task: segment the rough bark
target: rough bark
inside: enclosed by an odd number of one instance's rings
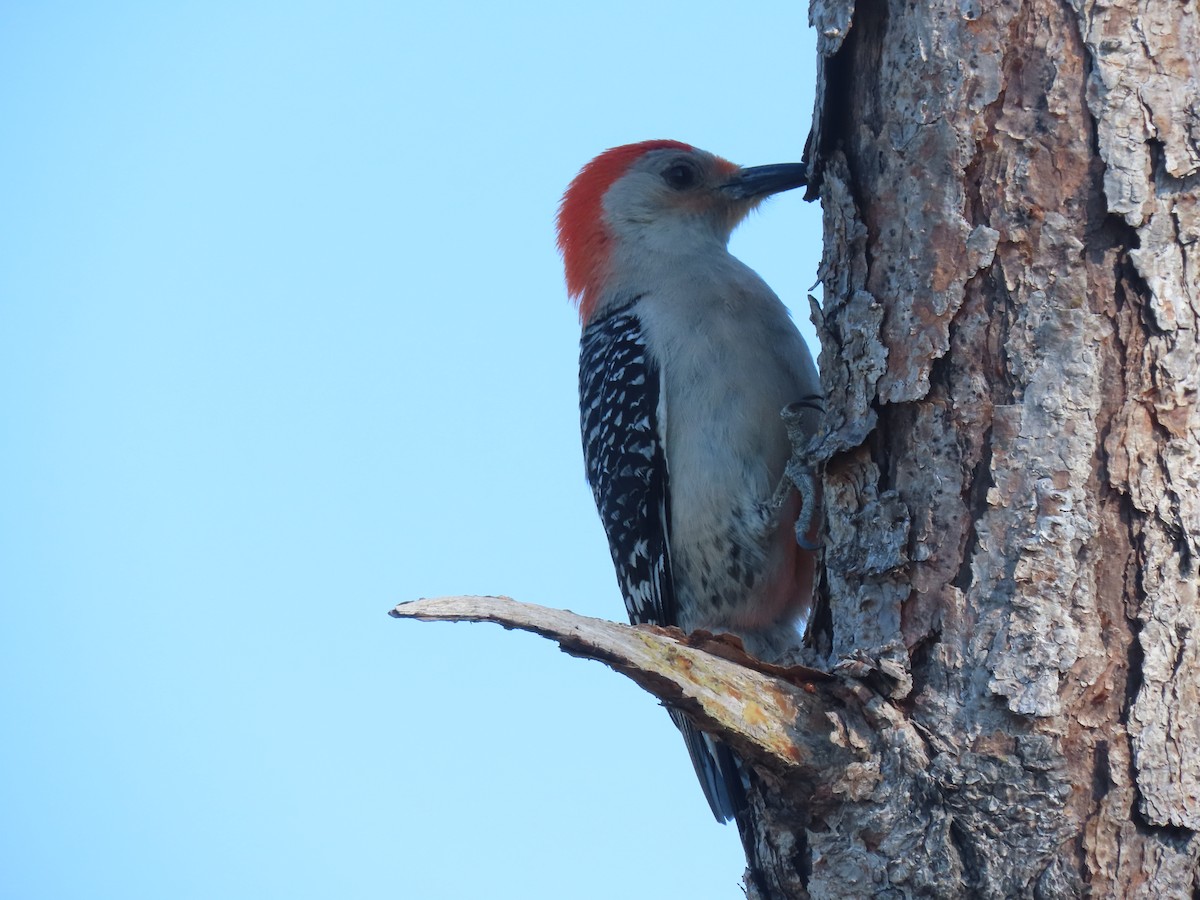
[[[818,2],[810,10],[820,36],[822,97],[810,149],[825,216],[821,367],[835,414],[826,441],[826,582],[813,636],[826,661],[865,654],[906,670],[887,693],[926,742],[930,785],[918,802],[880,790],[843,814],[808,826],[811,895],[1064,896],[1190,896],[1200,856],[1200,667],[1197,662],[1200,429],[1196,334],[1200,308],[1200,113],[1200,34],[1195,3],[1008,0],[990,3]],[[846,891],[845,872],[874,873],[871,889]]]
[[[739,823],[748,852],[747,894],[758,900],[875,897],[1200,897],[1200,469],[1200,17],[1195,0],[932,0],[813,0],[810,15],[819,37],[818,104],[808,155],[824,214],[823,305],[815,307],[828,412],[825,431],[809,451],[824,464],[823,577],[809,632],[809,663],[834,675],[757,666],[722,642],[606,623],[604,629],[495,607],[468,615],[549,635],[571,652],[603,660],[729,741],[752,766],[751,808]],[[401,616],[461,618],[462,609],[398,607]]]

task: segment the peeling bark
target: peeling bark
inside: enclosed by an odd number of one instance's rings
[[[929,800],[952,819],[936,840],[959,863],[933,884],[900,872],[880,889],[945,896],[1190,896],[1200,857],[1200,655],[1196,634],[1200,479],[1198,189],[1200,182],[1200,20],[1194,3],[1001,1],[997,3],[818,2],[810,19],[822,34],[819,115],[809,147],[826,221],[821,367],[835,415],[823,448],[826,461],[826,577],[813,640],[819,665],[865,650],[905,669],[913,686],[898,702],[918,731],[943,738],[930,762],[939,784]],[[825,825],[842,838],[837,870],[875,871],[860,845],[871,822],[846,816]],[[870,896],[813,877],[812,896]]]

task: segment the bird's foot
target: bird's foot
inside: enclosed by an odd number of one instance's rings
[[[781,482],[775,493],[774,507],[780,509],[794,487],[801,499],[801,507],[795,526],[796,542],[806,550],[817,550],[816,531],[817,513],[819,496],[816,467],[812,459],[811,440],[819,431],[824,414],[824,405],[820,395],[810,395],[783,408],[781,412],[792,450]]]

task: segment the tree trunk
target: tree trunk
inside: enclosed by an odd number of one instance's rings
[[[829,804],[808,810],[800,847],[781,862],[769,824],[752,823],[763,849],[758,891],[764,897],[936,896],[1187,897],[1197,890],[1200,822],[1200,620],[1200,444],[1198,322],[1200,318],[1200,24],[1194,0],[936,2],[814,0],[810,16],[821,37],[818,112],[809,149],[825,221],[824,306],[817,311],[831,428],[819,453],[825,460],[825,579],[811,635],[818,665],[845,661],[889,698],[862,734],[846,731],[863,767]],[[786,808],[789,801],[763,788],[763,808]]]

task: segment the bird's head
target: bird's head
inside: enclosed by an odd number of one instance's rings
[[[661,259],[725,247],[735,226],[759,203],[769,195],[806,184],[806,167],[800,163],[743,168],[712,154],[677,141],[657,140],[611,148],[585,165],[566,190],[560,206],[557,223],[559,249],[563,255],[568,292],[579,307],[581,319],[586,323],[597,309],[618,255],[649,255]]]

